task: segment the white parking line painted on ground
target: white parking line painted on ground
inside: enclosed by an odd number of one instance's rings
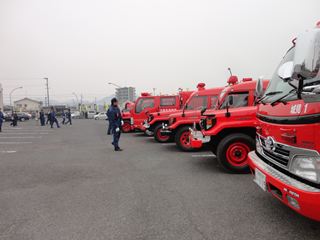
[[[3,135],[32,135],[36,133],[34,132],[2,132],[1,134],[0,132],[0,136]],[[50,134],[47,132],[40,132],[38,133],[35,134],[43,135]]]
[[[41,136],[10,136],[6,137],[0,136],[0,139],[39,139],[43,137]]]
[[[32,142],[0,142],[0,145],[4,145],[17,144],[32,144]]]
[[[13,150],[10,150],[6,151],[0,151],[0,153],[16,153],[18,151]]]
[[[193,155],[191,156],[195,158],[200,157],[215,157],[215,155],[213,154],[200,154],[196,155]]]

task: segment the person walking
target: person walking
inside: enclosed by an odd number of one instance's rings
[[[66,114],[67,121],[64,123],[67,124],[69,123],[71,126],[72,124],[72,120],[71,111],[69,108],[68,111]]]
[[[62,112],[62,122],[61,122],[64,126],[66,119],[66,114],[64,110]]]
[[[4,112],[3,114],[1,107],[0,109],[0,132],[2,132],[2,126],[4,119]]]
[[[110,107],[107,111],[106,116],[107,114],[108,127],[107,131],[107,135],[111,135],[111,131],[110,116]]]
[[[55,114],[54,108],[51,108],[50,115],[49,113],[50,125],[52,129],[55,122],[58,129],[59,128],[60,128],[58,121],[56,117],[56,112]]]
[[[118,106],[118,100],[115,98],[114,97],[111,101],[111,105],[109,109],[109,121],[111,126],[111,130],[113,134],[113,140],[112,145],[114,145],[114,150],[117,151],[122,151],[122,150],[119,146],[119,142],[121,133],[121,129],[122,119],[120,110]]]
[[[12,121],[10,125],[14,127],[18,126],[18,116],[16,112],[13,112],[12,115],[11,120],[12,118]]]
[[[39,117],[41,126],[45,126],[45,115],[43,109],[40,111]]]

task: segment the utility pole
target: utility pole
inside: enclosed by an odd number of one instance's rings
[[[46,82],[46,86],[47,98],[46,96],[47,100],[47,106],[49,107],[50,106],[49,93],[49,85],[48,78],[44,78],[44,79]]]

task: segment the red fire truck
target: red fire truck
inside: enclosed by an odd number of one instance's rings
[[[257,82],[247,78],[243,79],[239,84],[236,76],[231,76],[230,86],[226,87],[221,93],[219,99],[220,105],[218,109],[205,111],[200,123],[201,132],[196,130],[191,130],[191,134],[190,139],[192,147],[197,148],[201,148],[204,143],[209,143],[212,151],[217,157],[218,161],[223,168],[229,172],[240,173],[246,173],[249,171],[247,159],[248,153],[254,149],[255,143],[256,106],[255,105],[256,99],[255,95]],[[261,87],[265,90],[269,82],[266,80],[261,81]]]
[[[254,180],[263,190],[268,192],[292,209],[305,216],[320,222],[320,115],[320,21],[316,28],[305,32],[300,35],[293,41],[293,45],[285,55],[275,73],[266,92],[261,99],[257,112],[258,123],[257,128],[256,151],[249,154],[249,165],[254,176]]]
[[[191,151],[195,149],[191,145],[189,140],[190,132],[189,128],[195,125],[198,129],[198,124],[200,120],[201,115],[201,111],[203,108],[210,109],[216,109],[218,105],[218,98],[223,88],[219,88],[205,89],[205,83],[201,83],[197,85],[198,91],[194,92],[190,97],[182,110],[176,112],[168,116],[165,123],[159,131],[155,131],[155,139],[160,142],[158,135],[160,135],[162,139],[165,138],[168,140],[173,139],[179,148],[184,151]]]
[[[143,125],[150,114],[154,112],[164,112],[175,111],[181,108],[189,97],[192,92],[188,91],[181,91],[176,95],[165,95],[153,96],[148,93],[141,93],[141,96],[136,100],[134,108],[130,112],[130,119],[128,118],[123,119],[126,123],[130,122],[131,128],[134,130],[145,131],[145,127]]]

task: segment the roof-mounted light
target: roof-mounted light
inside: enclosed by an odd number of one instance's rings
[[[251,78],[244,78],[243,77],[242,82],[248,82],[254,80]]]
[[[320,28],[320,22],[319,20],[316,24],[316,28]]]
[[[227,82],[229,85],[234,85],[238,83],[238,77],[234,75],[230,76]]]
[[[141,95],[143,97],[151,96],[151,94],[147,92],[142,92]]]
[[[205,90],[205,83],[198,83],[197,87],[198,91]]]

